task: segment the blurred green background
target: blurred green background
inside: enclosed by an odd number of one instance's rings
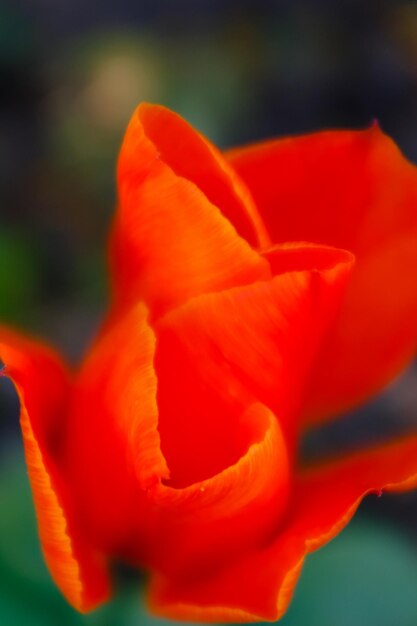
[[[367,127],[375,117],[412,160],[417,161],[417,2],[257,0],[12,0],[0,4],[0,318],[50,339],[75,363],[98,322],[106,304],[105,239],[115,200],[114,173],[117,153],[129,116],[139,101],[160,102],[178,111],[219,145],[224,147],[272,136],[311,131],[328,127]],[[368,498],[351,526],[329,546],[309,558],[283,626],[417,626],[417,498],[412,494],[394,497]],[[145,612],[136,581],[126,582],[115,601],[88,617],[80,617],[65,604],[51,582],[41,559],[20,440],[15,400],[6,381],[0,387],[0,626],[56,625],[129,626],[156,623]],[[415,426],[417,421],[417,377],[415,366],[375,402],[310,437],[305,446],[308,454],[359,445]]]

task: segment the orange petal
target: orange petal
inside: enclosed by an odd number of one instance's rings
[[[76,380],[68,437],[68,452],[72,478],[79,496],[79,504],[90,534],[104,550],[116,556],[121,554],[136,533],[142,515],[143,493],[162,478],[168,478],[168,468],[160,450],[156,396],[157,382],[153,367],[155,340],[153,333],[147,322],[147,311],[143,305],[137,305],[119,318],[114,318],[89,353]]]
[[[155,338],[146,320],[147,314],[144,305],[137,305],[107,328],[91,351],[77,379],[76,397],[71,415],[69,446],[73,480],[81,497],[80,504],[90,534],[104,550],[137,565],[148,565],[176,563],[175,567],[189,567],[196,559],[208,562],[227,552],[241,550],[243,545],[260,537],[260,530],[273,523],[285,506],[288,492],[288,468],[285,444],[274,417],[265,407],[253,406],[241,419],[241,430],[245,432],[247,445],[242,458],[215,477],[180,490],[169,479],[169,471],[160,447],[158,426],[157,381],[153,367]],[[171,367],[176,368],[175,354],[171,354]],[[250,478],[253,482],[252,489],[247,485]],[[203,546],[201,540],[202,532],[206,538]]]
[[[417,269],[417,169],[406,160],[392,141],[376,127],[360,132],[344,131],[326,132],[270,142],[229,152],[228,158],[250,189],[273,240],[277,242],[305,240],[345,248],[354,252],[357,261],[341,312],[315,370],[305,411],[307,421],[321,419],[352,407],[380,389],[396,375],[415,354],[416,344],[417,291],[415,277]]]
[[[19,397],[21,409],[20,419],[27,465],[36,511],[39,533],[45,560],[54,580],[68,601],[79,611],[88,611],[105,600],[109,594],[109,584],[104,561],[85,542],[72,507],[72,498],[60,464],[67,406],[70,385],[68,372],[58,357],[48,348],[5,328],[0,328],[0,356],[5,365],[4,373],[14,381]]]
[[[288,242],[281,244],[276,244],[262,250],[261,254],[269,263],[274,276],[288,272],[303,271],[317,271],[324,272],[329,279],[334,281],[340,269],[340,265],[348,271],[350,275],[355,259],[354,255],[349,251],[324,245],[320,245],[307,242]]]
[[[263,223],[248,189],[220,151],[205,137],[199,133],[179,115],[162,106],[146,104],[142,104],[137,111],[148,138],[157,148],[161,159],[179,176],[194,183],[234,226],[239,234],[255,247],[266,246],[270,241]]]
[[[199,575],[220,567],[252,546],[261,544],[276,527],[287,505],[290,486],[290,470],[286,444],[275,416],[262,404],[254,404],[246,410],[241,420],[243,426],[248,432],[249,447],[238,461],[214,476],[183,488],[174,487],[169,484],[159,483],[149,493],[154,513],[151,523],[154,533],[149,565],[171,573],[187,572],[193,576],[197,570]]]
[[[159,428],[162,449],[171,472],[171,479],[176,485],[183,486],[215,474],[238,459],[248,443],[239,424],[242,411],[253,402],[258,401],[270,407],[277,416],[291,447],[295,444],[297,425],[295,418],[307,372],[326,326],[334,315],[352,262],[351,254],[340,252],[338,259],[331,253],[327,260],[327,267],[320,270],[309,267],[307,271],[293,271],[275,276],[272,280],[195,298],[160,319],[157,325],[158,343],[155,364],[158,377]],[[287,269],[292,262],[287,258]],[[304,248],[299,250],[302,257]]]
[[[288,606],[306,555],[326,543],[342,530],[352,517],[363,497],[372,491],[380,494],[382,490],[401,491],[417,486],[417,438],[415,437],[345,458],[301,473],[298,483],[295,487],[291,512],[275,539],[266,548],[254,550],[232,566],[224,569],[223,573],[198,579],[155,576],[150,586],[150,604],[155,613],[172,618],[212,622],[216,621],[227,622],[276,621],[284,614]]]
[[[112,236],[112,264],[116,302],[123,305],[144,296],[154,316],[198,294],[222,289],[235,285],[250,283],[268,276],[268,266],[236,231],[227,218],[233,216],[235,222],[239,224],[244,235],[249,237],[248,230],[252,221],[256,221],[255,210],[243,185],[215,149],[177,116],[162,108],[142,105],[135,113],[128,127],[120,155],[118,171],[119,205]]]

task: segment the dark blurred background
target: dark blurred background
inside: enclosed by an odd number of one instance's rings
[[[74,361],[80,356],[105,307],[106,291],[104,244],[115,201],[114,172],[118,148],[131,112],[141,100],[162,103],[176,110],[223,148],[263,138],[333,127],[364,128],[376,118],[412,161],[417,161],[417,1],[269,0],[13,0],[0,3],[0,318],[50,339]],[[414,494],[394,497],[369,498],[350,527],[328,547],[310,558],[283,626],[417,626],[417,501]],[[3,380],[0,401],[0,625],[65,625],[130,626],[152,622],[144,611],[135,583],[126,584],[116,601],[89,617],[80,617],[65,605],[49,578],[41,558],[23,460],[14,397]],[[354,416],[313,435],[307,443],[309,452],[352,445],[414,425],[417,415],[417,376],[412,367],[386,394]]]

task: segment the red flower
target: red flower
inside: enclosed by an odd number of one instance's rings
[[[408,489],[417,485],[417,437],[413,436],[309,468],[299,460],[299,438],[307,424],[327,419],[378,392],[412,357],[416,348],[417,286],[417,172],[376,126],[364,132],[336,131],[266,143],[222,154],[173,112],[144,104],[133,114],[118,161],[119,206],[112,233],[111,254],[113,301],[108,317],[79,371],[72,377],[51,350],[4,329],[1,333],[1,356],[20,396],[22,430],[44,554],[55,581],[72,605],[85,612],[106,599],[110,592],[108,568],[110,558],[122,559],[150,571],[149,600],[154,611],[176,618],[230,621],[277,620],[285,611],[306,554],[330,540],[349,521],[363,496],[371,491]]]

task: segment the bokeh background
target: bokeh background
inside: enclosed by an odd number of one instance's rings
[[[115,201],[114,172],[117,152],[128,118],[139,101],[161,102],[176,110],[223,147],[272,136],[299,133],[330,127],[365,128],[376,118],[412,161],[417,161],[417,1],[253,0],[11,0],[0,5],[0,318],[50,339],[76,363],[99,320],[106,303],[105,240]],[[331,544],[309,558],[283,626],[417,626],[417,497],[411,494],[393,497],[369,497],[348,529]],[[125,572],[116,601],[87,617],[79,616],[66,605],[50,580],[41,557],[19,435],[16,400],[6,380],[0,390],[0,625],[131,626],[164,623],[149,617],[143,607],[138,579]],[[306,454],[312,455],[385,437],[417,425],[417,369],[412,367],[387,392],[358,413],[312,435],[305,443]]]

